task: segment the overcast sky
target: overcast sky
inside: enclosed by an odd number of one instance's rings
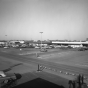
[[[29,40],[31,39],[36,40],[40,40],[41,38],[41,34],[38,32],[43,32],[42,36],[43,40],[50,39],[56,39],[63,40],[61,39],[76,40],[86,40],[84,39],[88,38],[88,0],[0,0],[0,39],[15,39],[22,40],[24,39]]]

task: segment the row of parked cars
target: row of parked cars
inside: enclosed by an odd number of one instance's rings
[[[50,46],[42,46],[43,47],[41,48],[50,49],[54,47]],[[36,46],[34,47],[40,49],[41,47],[41,46]]]
[[[29,45],[23,46],[19,45],[16,45],[12,46],[0,46],[2,48],[6,48],[7,49],[11,47],[16,48],[32,48],[41,49],[41,46],[37,46]],[[67,49],[72,49],[72,47],[70,46],[66,46],[54,45],[48,45],[46,46],[42,46],[43,49],[49,49],[54,48]],[[76,48],[78,47],[74,48],[77,49],[79,51],[83,51],[88,50],[88,47],[84,46],[82,47],[80,47]]]
[[[88,47],[82,47],[77,50],[82,51],[88,50]]]

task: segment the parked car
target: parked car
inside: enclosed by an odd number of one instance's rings
[[[85,51],[85,48],[79,48],[78,51]]]
[[[0,80],[3,78],[17,78],[17,79],[21,78],[21,74],[17,73],[9,73],[2,71],[0,71]]]
[[[88,47],[82,47],[86,50],[88,50]]]
[[[6,46],[3,48],[7,49],[10,47]]]
[[[35,48],[39,49],[41,47],[36,46]]]
[[[0,79],[2,77],[6,77],[6,74],[2,71],[0,71]]]
[[[42,52],[47,52],[47,49],[43,48],[39,50]]]
[[[53,47],[47,46],[43,47],[43,48],[47,49],[51,49]]]
[[[8,77],[15,76],[14,73],[7,73],[3,71],[0,71],[0,78],[4,78]]]
[[[0,71],[0,88],[12,88],[17,85],[17,80],[18,80],[23,76],[19,73],[5,73],[4,71]]]

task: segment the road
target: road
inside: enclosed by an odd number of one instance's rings
[[[66,65],[62,64],[58,63],[60,64],[56,63],[54,63],[49,61],[45,61],[41,59],[37,59],[37,56],[36,58],[28,57],[21,56],[8,53],[2,52],[0,52],[0,56],[1,56],[11,59],[17,60],[22,62],[29,63],[29,64],[32,63],[37,64],[41,64],[43,66],[54,69],[59,70],[66,72],[68,72],[76,74],[84,74],[87,78],[88,76],[88,69],[86,68],[82,68],[71,66]]]

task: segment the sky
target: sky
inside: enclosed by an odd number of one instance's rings
[[[48,40],[46,39],[54,40],[58,39],[59,40],[65,40],[63,39],[72,40],[86,40],[87,37],[88,39],[88,0],[0,0],[0,40],[36,40],[40,40],[42,35],[42,41],[43,40]],[[42,33],[39,32],[44,32],[41,34]]]

